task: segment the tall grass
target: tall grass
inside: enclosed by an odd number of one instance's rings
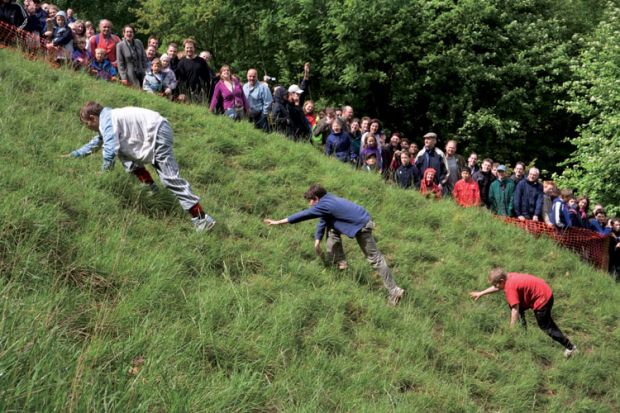
[[[458,208],[448,201],[432,202],[382,183],[379,177],[360,173],[324,157],[311,147],[254,131],[252,127],[209,114],[207,108],[177,105],[122,87],[29,61],[6,49],[0,51],[0,411],[121,411],[341,412],[484,411],[619,411],[620,295],[612,280],[546,239],[537,239],[495,220],[483,210]],[[100,154],[81,160],[60,158],[92,137],[78,122],[77,109],[90,98],[114,107],[136,105],[155,109],[169,119],[175,131],[175,150],[182,172],[218,223],[213,233],[197,234],[171,194],[165,191],[153,197],[120,168],[99,176]],[[312,256],[313,222],[269,229],[260,222],[266,216],[279,218],[305,207],[301,193],[316,180],[334,192],[365,205],[378,224],[376,237],[406,295],[398,308],[388,308],[383,289],[352,240],[344,240],[351,268],[341,273]],[[555,319],[579,347],[580,354],[566,361],[559,346],[537,329],[531,313],[529,330],[507,329],[509,314],[501,294],[470,302],[466,292],[485,287],[487,269],[495,265],[539,275],[550,282],[556,296]]]

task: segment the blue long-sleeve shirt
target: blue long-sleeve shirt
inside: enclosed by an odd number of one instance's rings
[[[353,238],[370,221],[371,217],[367,211],[362,207],[348,200],[335,196],[329,192],[320,199],[318,203],[310,208],[296,213],[288,217],[288,222],[292,224],[315,218],[321,218],[316,227],[315,236],[315,240],[320,240],[323,238],[326,228],[332,228],[341,233]]]
[[[106,107],[101,111],[99,118],[99,129],[100,133],[83,146],[70,154],[74,157],[81,157],[89,155],[96,149],[101,146],[103,146],[103,161],[102,170],[107,170],[113,167],[116,154],[116,150],[118,146],[118,139],[114,131],[112,120],[112,115],[111,108]]]
[[[334,154],[337,159],[343,162],[348,162],[348,161],[356,159],[356,155],[353,151],[349,134],[345,131],[341,131],[340,133],[333,132],[328,136],[325,147],[325,152],[327,156]]]

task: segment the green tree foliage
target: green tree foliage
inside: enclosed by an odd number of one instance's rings
[[[371,2],[359,0],[282,0],[246,2],[215,0],[182,0],[172,3],[160,0],[142,0],[140,8],[135,10],[140,31],[157,35],[167,42],[191,36],[199,42],[199,48],[214,52],[216,64],[229,63],[243,78],[245,69],[252,67],[276,77],[281,84],[298,83],[304,61],[313,62],[312,97],[328,104],[352,104],[358,113],[379,117],[386,124],[403,130],[415,139],[431,128],[444,139],[456,137],[463,143],[461,150],[475,150],[506,162],[537,158],[541,167],[551,169],[573,149],[562,139],[573,134],[577,121],[556,103],[566,98],[564,89],[556,87],[569,80],[569,61],[578,52],[572,41],[573,34],[588,30],[596,21],[601,1],[533,0],[462,0],[379,0]]]
[[[580,193],[590,195],[592,199],[605,205],[620,205],[620,131],[620,85],[618,79],[620,79],[620,7],[610,7],[608,13],[591,37],[586,40],[579,59],[575,61],[571,67],[576,79],[565,84],[571,98],[562,105],[569,111],[583,117],[587,121],[578,128],[579,136],[571,140],[576,149],[564,165],[568,166],[561,176],[563,183],[577,189]]]
[[[135,16],[130,11],[130,6],[136,4],[131,0],[117,0],[112,2],[104,0],[60,0],[57,3],[60,8],[64,10],[68,8],[72,8],[80,19],[92,21],[97,27],[99,19],[106,18],[113,22],[115,32],[120,33],[122,27],[126,24],[133,23]]]

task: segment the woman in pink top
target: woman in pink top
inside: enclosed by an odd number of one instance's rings
[[[241,120],[249,111],[249,106],[242,88],[242,86],[237,77],[232,75],[229,65],[223,65],[220,70],[220,79],[216,84],[210,106],[210,110],[214,113],[220,104],[223,109],[225,115],[235,120]]]

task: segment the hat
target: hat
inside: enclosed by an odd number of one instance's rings
[[[428,132],[430,133],[426,133],[423,137],[425,139],[433,139],[437,140],[437,134],[433,132]]]
[[[500,165],[497,167],[497,171],[502,172],[506,172],[506,168],[505,165]]]
[[[301,94],[304,92],[302,89],[300,89],[298,85],[294,84],[288,88],[288,92],[290,93],[294,93]]]
[[[56,16],[60,16],[64,18],[66,21],[67,19],[67,17],[65,12],[63,11],[58,11],[56,15]]]

